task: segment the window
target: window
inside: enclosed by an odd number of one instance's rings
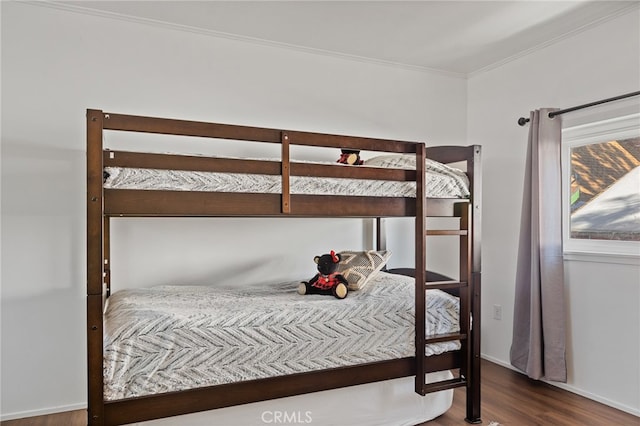
[[[640,256],[640,113],[625,116],[563,129],[563,216],[564,242],[565,252],[601,253],[607,255],[625,255]]]

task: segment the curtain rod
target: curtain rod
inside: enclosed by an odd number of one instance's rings
[[[640,95],[640,91],[637,91],[597,101],[561,110],[551,112],[547,115],[550,118],[566,113],[599,105],[606,103]],[[520,117],[518,120],[518,125],[523,126],[531,120],[528,118]]]

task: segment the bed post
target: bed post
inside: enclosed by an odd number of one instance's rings
[[[422,396],[426,395],[425,386],[426,364],[425,359],[426,327],[425,325],[426,295],[426,185],[425,180],[426,148],[424,144],[418,144],[416,154],[416,190],[415,235],[415,345],[416,355],[415,353],[416,364],[415,391]]]
[[[480,338],[481,326],[481,209],[482,192],[481,171],[481,147],[473,144],[471,157],[467,162],[467,172],[470,182],[471,202],[471,215],[470,219],[472,232],[471,237],[472,262],[471,267],[471,301],[472,329],[470,333],[470,343],[473,356],[471,360],[467,390],[466,419],[467,423],[477,424],[482,422],[480,415],[481,384],[481,342]]]
[[[385,218],[381,217],[375,217],[375,228],[376,242],[375,244],[376,250],[387,250],[386,231],[386,223]]]
[[[104,276],[104,294],[107,299],[111,294],[111,268],[110,245],[110,216],[103,216],[103,256],[104,270],[103,268]]]
[[[104,425],[103,386],[103,298],[104,292],[103,287],[105,266],[104,259],[104,230],[103,215],[104,211],[103,194],[103,159],[102,155],[103,115],[102,111],[96,110],[87,110],[87,335],[88,397],[88,425]]]

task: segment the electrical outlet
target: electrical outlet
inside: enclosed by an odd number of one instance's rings
[[[501,320],[502,318],[502,306],[500,305],[493,305],[493,318],[497,320]]]

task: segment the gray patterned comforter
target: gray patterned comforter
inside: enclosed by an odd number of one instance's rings
[[[405,357],[414,355],[414,282],[412,278],[379,272],[363,290],[351,293],[344,301],[325,296],[301,296],[296,293],[297,282],[267,286],[224,289],[202,286],[170,286],[118,291],[109,298],[105,318],[104,354],[105,399],[111,400],[220,384]],[[428,290],[427,295],[427,333],[448,333],[458,331],[458,299],[438,290]],[[428,355],[459,349],[459,341],[426,345]]]
[[[185,191],[265,193],[281,193],[281,177],[270,175],[152,169],[108,167],[104,169],[109,175],[104,184],[104,188],[117,189],[167,190]],[[415,197],[415,182],[401,182],[393,181],[290,176],[290,194],[336,195],[392,197]],[[468,179],[464,173],[454,168],[429,160],[426,165],[426,188],[427,198],[469,198]]]

